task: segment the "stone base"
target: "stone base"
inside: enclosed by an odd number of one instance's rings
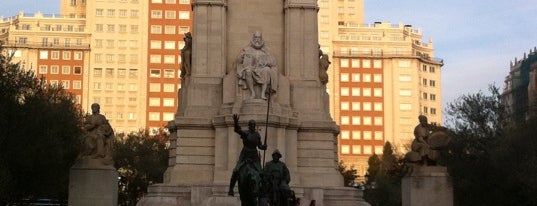
[[[75,167],[70,169],[69,186],[68,206],[117,206],[118,202],[118,174],[115,168],[101,168],[97,169],[87,168],[81,168]]]
[[[159,184],[148,187],[148,193],[143,199],[138,202],[137,206],[225,206],[234,206],[241,205],[239,196],[236,186],[235,193],[235,197],[231,197],[227,195],[227,185],[202,185],[188,186],[178,185]],[[297,198],[301,198],[301,205],[309,205],[311,200],[316,200],[316,206],[370,206],[362,198],[362,191],[352,188],[339,187],[329,188],[299,187],[291,187],[295,192]]]
[[[439,206],[453,206],[453,190],[450,178],[449,178],[446,167],[420,166],[414,166],[411,174],[402,179],[402,206],[428,206],[432,205]]]

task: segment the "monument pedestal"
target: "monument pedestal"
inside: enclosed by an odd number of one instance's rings
[[[439,206],[453,206],[453,189],[446,167],[432,166],[414,166],[412,173],[402,179],[402,206],[428,206],[432,205]]]
[[[228,196],[227,191],[228,185],[197,185],[187,186],[163,184],[159,184],[148,187],[148,194],[136,205],[141,206],[150,205],[169,206],[175,206],[179,205],[184,206],[234,206],[241,205],[239,194],[236,189],[235,197]],[[369,206],[362,198],[362,192],[354,188],[342,187],[323,188],[313,187],[291,187],[295,192],[296,197],[301,199],[301,205],[308,205],[311,200],[316,200],[317,206]]]
[[[86,168],[74,167],[70,169],[68,206],[117,206],[118,202],[118,174],[115,168],[111,167],[95,168]]]

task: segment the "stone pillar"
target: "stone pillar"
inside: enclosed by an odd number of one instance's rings
[[[438,167],[428,166],[424,167],[420,166],[414,166],[412,173],[402,179],[402,206],[428,206],[432,205],[439,206],[453,206],[453,190],[450,178],[449,178],[446,167]]]
[[[80,168],[74,167],[70,169],[69,186],[68,206],[117,206],[118,202],[118,174],[115,168]]]

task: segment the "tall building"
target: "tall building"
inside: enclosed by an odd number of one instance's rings
[[[90,47],[89,43],[91,35],[86,27],[86,19],[75,17],[72,18],[38,13],[32,14],[19,13],[18,15],[12,17],[0,19],[0,41],[2,45],[10,55],[13,55],[13,63],[19,63],[22,69],[29,69],[34,71],[39,78],[44,77],[49,84],[56,85],[61,85],[73,94],[80,106],[83,106],[83,99],[87,97],[86,93],[88,80],[87,75],[88,71]]]
[[[432,40],[423,42],[421,30],[413,29],[411,25],[393,24],[386,22],[377,22],[370,24],[363,24],[363,1],[354,0],[319,0],[319,41],[323,52],[330,55],[332,63],[328,71],[329,77],[327,88],[330,95],[330,108],[332,116],[339,125],[341,131],[338,142],[340,159],[348,165],[354,165],[362,179],[367,169],[367,160],[373,154],[381,155],[384,143],[389,140],[401,154],[408,149],[413,137],[413,128],[418,122],[418,115],[426,115],[431,123],[438,124],[442,123],[441,86],[441,68],[444,62],[440,59],[435,58]]]
[[[149,70],[146,74],[149,87],[147,89],[147,106],[146,114],[147,118],[146,125],[152,132],[161,127],[165,126],[165,122],[174,119],[178,103],[178,94],[177,92],[180,87],[180,49],[185,46],[184,37],[185,33],[189,32],[192,24],[192,15],[191,11],[190,0],[152,0],[149,4],[149,12],[148,19],[149,25],[147,61]]]
[[[511,62],[509,74],[505,79],[505,84],[502,96],[502,101],[505,107],[507,117],[510,120],[506,122],[514,123],[524,121],[528,119],[537,117],[537,48],[534,48],[534,51],[530,50],[529,54],[524,53],[523,59],[518,60],[515,58],[514,62]]]
[[[23,14],[0,20],[0,39],[11,52],[15,52],[15,61],[21,61],[24,68],[35,69],[37,73],[44,76],[53,84],[61,84],[67,89],[75,94],[83,109],[88,112],[92,103],[101,103],[101,111],[109,120],[117,132],[129,132],[144,128],[154,131],[158,128],[166,125],[168,120],[173,120],[177,107],[178,97],[177,92],[180,86],[180,51],[184,44],[184,34],[190,31],[192,20],[190,0],[151,0],[147,1],[133,0],[62,0],[60,4],[61,15]]]

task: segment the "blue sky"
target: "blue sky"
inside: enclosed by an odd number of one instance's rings
[[[444,65],[442,73],[443,100],[444,104],[452,101],[460,95],[480,91],[486,91],[489,84],[495,84],[503,88],[503,81],[509,70],[509,63],[516,58],[521,59],[524,53],[537,46],[537,7],[534,0],[497,0],[493,1],[477,0],[365,0],[365,23],[371,23],[377,21],[410,24],[416,29],[421,29],[425,41],[432,37],[435,49],[436,57],[444,59]],[[12,16],[23,10],[28,13],[40,11],[44,13],[59,13],[59,0],[0,0],[1,9],[0,16]]]

